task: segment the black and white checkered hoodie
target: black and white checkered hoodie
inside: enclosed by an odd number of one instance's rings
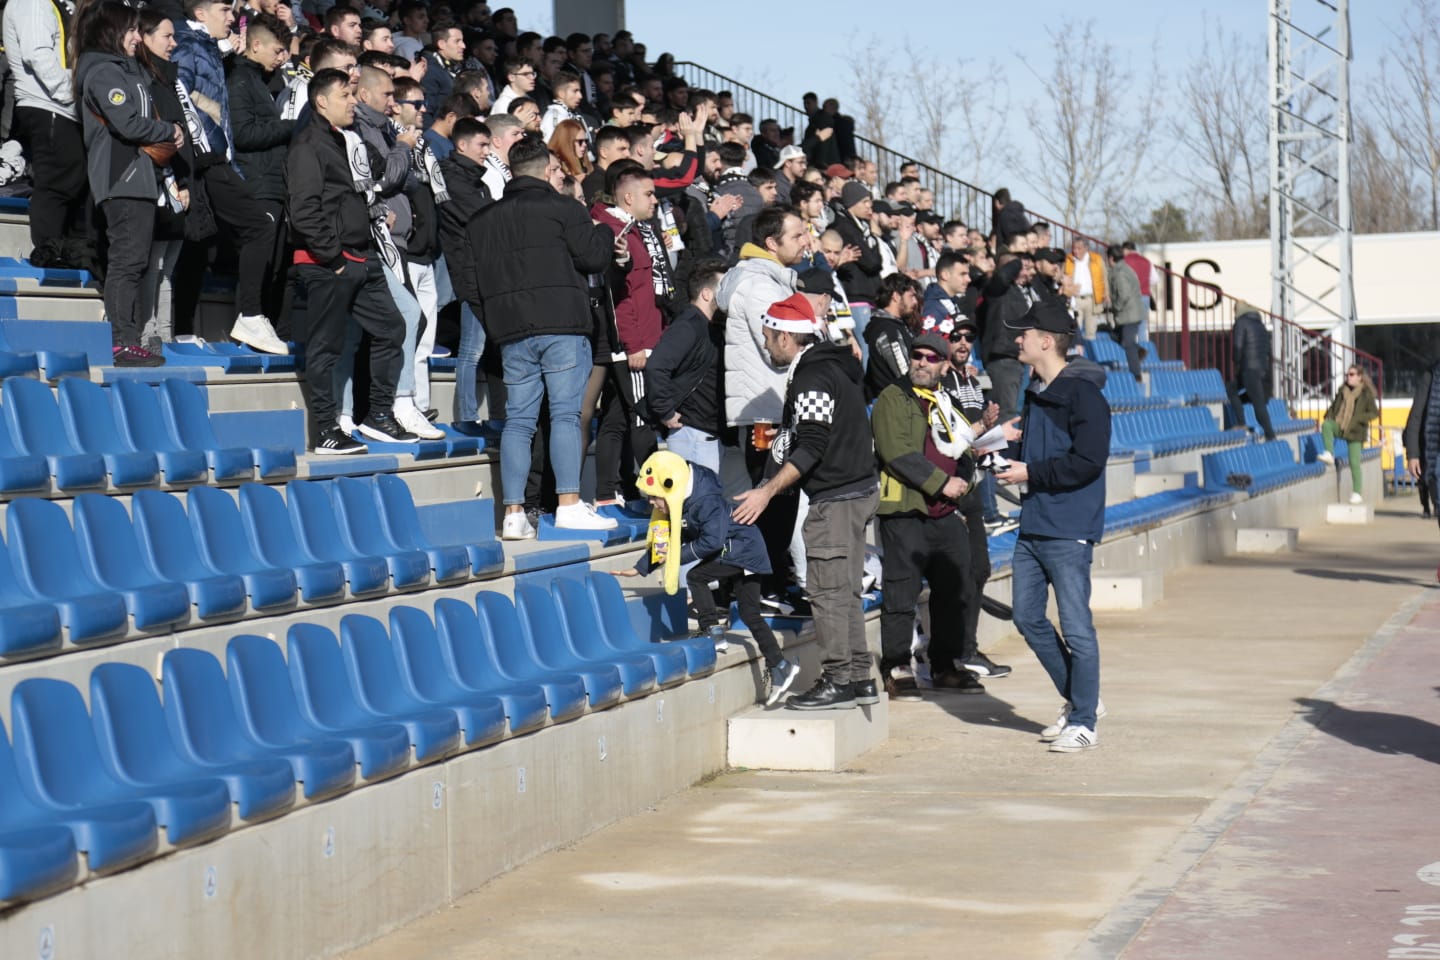
[[[822,341],[804,351],[795,362],[787,389],[782,428],[775,442],[775,461],[792,463],[801,473],[801,487],[812,500],[834,499],[862,494],[878,485],[872,436],[861,382],[862,370],[849,347]]]

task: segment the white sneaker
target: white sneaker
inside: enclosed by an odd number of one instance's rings
[[[1360,505],[1364,503],[1364,497],[1359,493],[1352,493],[1349,499],[1349,503],[1353,505]]]
[[[425,440],[434,440],[443,439],[445,434],[428,421],[408,398],[397,398],[393,410],[395,418],[400,425],[406,430]]]
[[[523,540],[532,540],[536,538],[536,532],[524,512],[505,513],[502,524],[501,539],[514,541]]]
[[[1049,746],[1050,752],[1067,753],[1075,753],[1094,748],[1098,745],[1098,736],[1094,730],[1080,725],[1070,725],[1065,727],[1058,737]]]
[[[283,355],[289,355],[288,345],[278,337],[270,320],[262,315],[245,315],[241,314],[237,319],[229,334],[231,339],[262,352]]]
[[[1059,710],[1056,724],[1045,728],[1038,737],[1043,742],[1053,741],[1060,737],[1069,725],[1068,720],[1072,707],[1071,703],[1066,702]],[[1096,720],[1106,716],[1107,712],[1102,700],[1097,700]]]
[[[574,504],[558,506],[555,515],[555,527],[562,529],[587,530],[603,530],[614,529],[617,525],[616,519],[600,516],[590,504],[581,501]]]
[[[1335,462],[1335,458],[1332,452],[1326,451],[1322,451],[1316,456],[1317,461],[1329,465],[1333,465]]]

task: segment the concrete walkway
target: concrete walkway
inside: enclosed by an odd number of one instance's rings
[[[348,955],[357,960],[400,958],[855,958],[1274,957],[1385,957],[1391,935],[1427,932],[1402,922],[1410,906],[1440,901],[1440,892],[1416,879],[1417,868],[1440,860],[1433,820],[1439,771],[1434,690],[1440,669],[1440,597],[1432,589],[1440,546],[1433,523],[1419,521],[1411,498],[1364,528],[1313,528],[1295,555],[1233,558],[1168,576],[1163,603],[1145,612],[1099,616],[1105,705],[1100,749],[1081,755],[1050,755],[1034,736],[1053,716],[1059,701],[1023,643],[1009,640],[990,654],[1017,669],[982,696],[936,695],[925,703],[891,705],[891,740],[838,775],[732,772],[675,797],[653,810],[523,866],[456,904]],[[1339,935],[1363,918],[1365,948]]]

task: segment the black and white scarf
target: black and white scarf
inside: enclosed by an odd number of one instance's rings
[[[384,265],[402,285],[409,282],[398,249],[395,245],[386,222],[387,208],[380,200],[379,184],[374,178],[370,162],[368,146],[361,136],[351,130],[339,130],[344,140],[354,187],[366,201],[369,213],[372,237]]]
[[[411,163],[418,179],[429,187],[437,204],[449,201],[449,196],[443,174],[427,140],[422,135],[417,138],[416,146],[411,150]],[[389,118],[389,123],[393,134],[398,135],[404,133],[404,128],[395,118]]]
[[[661,236],[656,232],[649,221],[635,221],[632,216],[617,206],[611,206],[606,211],[624,224],[633,221],[651,259],[652,281],[654,291],[657,301],[665,301],[673,298],[675,287],[668,254]]]
[[[289,79],[277,97],[277,101],[280,107],[281,120],[296,120],[308,100],[308,85],[313,76],[313,72],[307,64],[302,63],[298,67],[293,77]]]

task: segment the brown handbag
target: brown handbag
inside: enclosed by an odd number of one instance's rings
[[[179,150],[173,140],[141,145],[140,149],[150,158],[157,167],[165,167],[169,165]]]

